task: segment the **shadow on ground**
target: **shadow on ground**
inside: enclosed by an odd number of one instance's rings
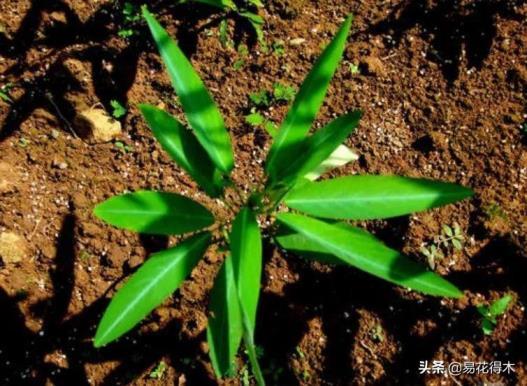
[[[137,21],[131,27],[123,14],[124,0],[108,2],[98,8],[86,21],[82,21],[65,0],[33,0],[18,30],[8,37],[0,31],[0,56],[17,59],[16,63],[1,74],[5,80],[22,89],[22,95],[11,103],[7,115],[0,124],[0,142],[8,138],[36,108],[43,108],[58,118],[65,129],[75,116],[75,107],[65,98],[66,92],[82,90],[80,84],[65,65],[65,61],[71,58],[90,62],[92,69],[91,78],[98,101],[111,111],[110,101],[114,99],[126,105],[127,94],[135,79],[139,57],[143,52],[156,52],[146,27],[142,21]],[[252,45],[256,42],[254,32],[246,20],[233,13],[221,13],[215,8],[200,4],[181,4],[168,0],[149,1],[149,9],[161,16],[168,14],[178,23],[176,38],[184,51],[189,57],[195,53],[199,32],[219,23],[225,17],[233,19],[235,23],[234,41],[238,44],[245,36]],[[133,28],[136,32],[126,39],[124,45],[111,40],[124,28]],[[30,61],[30,50],[46,48],[50,53],[36,63]],[[44,19],[54,12],[62,15],[60,19],[51,21]],[[138,9],[142,1],[128,1]],[[29,72],[35,75],[25,81],[23,75]],[[108,72],[109,67],[117,70]],[[44,68],[43,62],[48,63]]]
[[[467,69],[474,68],[479,69],[490,52],[493,43],[497,33],[497,24],[498,18],[516,19],[521,21],[522,19],[515,9],[524,3],[520,0],[481,0],[475,1],[453,0],[404,0],[390,13],[387,18],[369,28],[367,32],[375,34],[390,34],[399,45],[408,30],[417,27],[422,38],[430,43],[428,57],[439,64],[446,79],[451,83],[457,79],[461,70],[465,55]]]

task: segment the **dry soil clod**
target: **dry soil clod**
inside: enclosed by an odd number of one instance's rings
[[[14,171],[12,166],[5,162],[0,162],[0,194],[11,193],[16,191],[19,177],[15,171]]]
[[[23,260],[27,256],[28,252],[28,246],[26,240],[22,237],[14,233],[10,232],[4,232],[0,234],[0,257],[4,264],[8,265],[17,263]]]
[[[113,118],[102,108],[91,108],[78,113],[76,117],[75,116],[74,124],[80,136],[87,141],[92,144],[109,142],[120,137],[122,132],[121,123]]]

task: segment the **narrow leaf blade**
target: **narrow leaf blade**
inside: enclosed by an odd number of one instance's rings
[[[139,191],[113,197],[97,205],[94,210],[94,214],[100,219],[114,226],[146,234],[173,235],[200,230],[213,224],[215,218],[207,209],[200,204],[186,197],[172,193],[145,191]]]
[[[335,150],[357,126],[361,115],[360,111],[354,111],[335,119],[311,136],[305,139],[300,151],[290,163],[282,166],[274,180],[274,184],[279,184],[290,185],[300,178],[312,171],[331,155]]]
[[[193,134],[182,125],[177,119],[166,112],[154,106],[145,104],[140,104],[139,108],[153,133],[164,149],[178,165],[182,168],[212,197],[218,197],[221,193],[223,185],[221,178],[221,173],[215,166],[206,152]]]
[[[193,0],[191,1],[209,5],[224,10],[232,9],[236,9],[236,6],[232,0]]]
[[[234,166],[234,161],[230,137],[225,127],[223,119],[218,109],[199,76],[177,44],[168,34],[149,11],[144,6],[143,13],[170,76],[173,85],[180,99],[183,108],[191,126],[194,130],[199,141],[219,169],[228,175]]]
[[[394,217],[425,210],[455,202],[471,196],[473,193],[470,189],[451,183],[421,179],[393,176],[382,176],[364,175],[362,176],[349,176],[318,182],[312,182],[293,188],[285,198],[285,203],[291,208],[322,218],[348,219],[377,219]]]
[[[366,233],[362,230],[351,227],[347,229],[340,226],[333,225],[308,217],[296,214],[283,213],[276,216],[278,221],[308,240],[307,244],[300,244],[296,246],[298,252],[305,248],[309,252],[330,254],[346,263],[385,280],[434,296],[459,297],[463,295],[455,286],[436,274],[427,270],[421,265],[415,262],[398,252],[386,246],[371,235]]]
[[[297,156],[296,151],[308,132],[318,112],[326,94],[329,83],[333,76],[344,51],[347,38],[351,27],[352,19],[350,15],[343,24],[333,39],[321,55],[304,81],[270,149],[266,162],[266,170],[272,182],[275,179],[281,167]]]
[[[500,316],[501,315],[506,312],[507,309],[512,299],[512,295],[505,295],[505,296],[499,299],[492,303],[488,310],[490,314],[494,317]]]
[[[327,172],[331,170],[345,165],[350,162],[355,161],[359,158],[358,155],[346,146],[341,144],[331,155],[316,168],[305,176],[308,180],[313,181],[317,180],[320,176]]]
[[[230,237],[231,250],[235,277],[241,306],[247,316],[250,335],[253,335],[256,321],[256,315],[260,289],[260,285],[262,262],[262,243],[260,231],[254,213],[248,208],[243,208],[234,220]]]
[[[209,319],[207,330],[207,339],[209,346],[209,353],[213,367],[217,376],[232,375],[234,371],[234,363],[235,357],[240,345],[243,331],[242,318],[236,285],[232,257],[227,256],[217,277],[210,298],[210,310],[212,315]]]
[[[100,322],[94,340],[95,347],[101,347],[116,339],[130,330],[155,308],[165,300],[185,280],[204,253],[210,240],[209,232],[193,236],[174,247],[152,255],[113,297]]]

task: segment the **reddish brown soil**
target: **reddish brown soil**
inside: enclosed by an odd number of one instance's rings
[[[272,1],[263,12],[267,40],[287,42],[283,57],[252,47],[242,70],[232,68],[240,54],[219,44],[217,16],[205,7],[176,6],[170,1],[150,2],[170,32],[176,35],[218,102],[230,129],[237,156],[236,180],[246,187],[261,174],[261,163],[270,142],[267,134],[244,123],[249,93],[270,88],[275,81],[298,86],[316,57],[347,13],[355,13],[354,32],[319,119],[320,124],[354,107],[364,110],[364,119],[347,144],[358,151],[361,160],[334,173],[384,173],[427,177],[457,182],[475,188],[475,199],[407,218],[364,224],[387,243],[426,263],[418,248],[440,233],[442,224],[459,223],[468,240],[461,252],[450,251],[434,268],[465,291],[465,297],[458,301],[436,299],[405,291],[350,268],[335,268],[307,262],[295,256],[284,256],[271,245],[266,246],[266,261],[256,341],[263,347],[262,363],[270,385],[434,385],[527,384],[526,300],[527,170],[527,140],[519,128],[526,121],[527,59],[527,6],[521,1],[494,0]],[[150,254],[176,240],[146,237],[106,226],[90,214],[95,203],[125,190],[158,189],[181,192],[219,210],[198,191],[192,181],[170,162],[148,131],[135,106],[138,102],[160,103],[180,115],[158,55],[145,31],[127,41],[116,36],[122,17],[118,2],[67,0],[2,0],[0,7],[0,86],[12,81],[12,104],[0,103],[0,169],[14,187],[0,194],[0,232],[11,231],[26,239],[29,252],[23,261],[0,264],[0,385],[116,385],[120,384],[197,385],[215,384],[205,342],[208,292],[221,259],[211,250],[178,293],[157,310],[135,332],[104,349],[94,350],[91,342],[96,324],[115,287]],[[100,102],[108,109],[111,98],[126,103],[130,111],[123,121],[124,141],[134,149],[126,154],[112,144],[89,145],[71,135],[67,126],[77,111]],[[513,375],[465,375],[455,378],[419,375],[418,367],[421,360],[468,361],[511,361],[517,365]],[[483,336],[475,306],[494,300],[508,292],[514,294],[514,303],[491,336]],[[230,19],[236,38],[253,40],[242,21]],[[169,367],[160,381],[148,376],[162,359]],[[269,117],[278,122],[286,112],[285,104],[270,108]],[[359,64],[360,74],[351,74],[349,63]],[[306,40],[297,47],[287,43],[298,37]],[[224,384],[240,384],[241,377]]]

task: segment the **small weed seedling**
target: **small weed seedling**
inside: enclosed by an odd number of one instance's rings
[[[12,103],[13,101],[10,95],[10,90],[15,86],[11,83],[8,83],[0,87],[0,99],[7,103]]]
[[[379,278],[432,296],[461,297],[462,293],[456,286],[399,252],[388,247],[364,230],[353,225],[348,221],[391,218],[455,202],[473,195],[471,190],[452,183],[395,176],[356,175],[316,181],[324,171],[352,158],[341,145],[358,124],[361,113],[354,111],[344,114],[313,133],[309,133],[343,53],[351,26],[351,17],[347,18],[306,77],[275,137],[265,162],[266,176],[251,193],[237,186],[230,176],[235,163],[230,137],[218,108],[191,64],[177,45],[145,7],[143,13],[163,59],[192,131],[168,113],[152,105],[143,104],[139,107],[153,134],[175,162],[191,176],[207,194],[223,202],[226,210],[215,215],[200,203],[177,193],[141,191],[114,196],[96,206],[94,212],[97,217],[114,226],[146,234],[171,235],[187,235],[175,246],[152,255],[114,295],[99,324],[94,339],[95,347],[104,346],[128,332],[175,291],[190,274],[211,243],[227,252],[210,294],[207,338],[212,366],[218,377],[237,374],[235,362],[242,340],[258,386],[265,383],[259,366],[257,347],[254,340],[262,272],[262,233],[283,248],[306,258],[355,267]],[[268,368],[266,372],[278,378],[281,365]]]
[[[358,64],[352,63],[350,61],[349,66],[349,68],[352,75],[360,74],[360,68]]]
[[[129,38],[137,33],[137,28],[139,23],[141,19],[141,15],[140,10],[137,6],[129,2],[125,2],[123,6],[122,12],[123,16],[123,27],[118,32],[118,36],[125,38]]]
[[[484,207],[484,211],[486,216],[489,220],[494,220],[492,219],[500,218],[504,220],[505,220],[509,219],[506,213],[501,206],[496,203],[492,203]]]
[[[261,113],[253,111],[253,112],[245,117],[245,121],[249,124],[254,127],[260,127],[267,131],[268,134],[273,137],[277,134],[278,128],[275,123],[265,118]]]
[[[435,269],[436,261],[444,258],[446,253],[451,252],[452,248],[456,250],[462,250],[465,238],[458,224],[455,222],[453,227],[443,224],[441,234],[435,237],[433,242],[429,244],[422,244],[420,251],[427,259],[427,261],[431,269]]]
[[[122,118],[127,113],[127,109],[118,101],[116,100],[112,100],[111,99],[110,104],[112,108],[112,116],[116,119]]]
[[[249,94],[249,98],[252,103],[257,107],[269,107],[271,103],[272,97],[268,91],[266,90],[260,90],[260,91],[253,93]]]
[[[383,342],[385,338],[385,335],[384,330],[381,324],[377,323],[375,326],[371,331],[371,335],[373,340],[377,342]]]
[[[286,85],[279,83],[275,83],[273,87],[273,96],[275,100],[289,103],[289,102],[293,101],[296,93],[294,87]]]
[[[200,3],[212,6],[221,10],[228,15],[233,14],[246,20],[252,27],[259,43],[264,50],[268,50],[263,33],[264,19],[257,13],[258,9],[263,7],[261,0],[242,0],[238,6],[233,0],[185,0],[181,2],[193,2]],[[224,19],[220,24],[219,34],[220,36],[220,40],[224,46],[230,46],[233,44],[228,36],[227,26],[228,27],[226,19]]]
[[[463,250],[463,245],[465,238],[461,231],[460,226],[455,222],[453,228],[448,225],[444,224],[442,227],[442,233],[438,240],[443,246],[448,248],[450,244],[457,250]]]
[[[506,295],[492,303],[490,306],[478,306],[477,309],[482,317],[481,325],[483,333],[486,335],[490,335],[493,333],[494,329],[498,322],[498,317],[502,316],[506,312],[509,305],[512,299],[512,295]]]
[[[167,369],[166,363],[164,361],[160,361],[158,364],[152,371],[149,375],[150,378],[154,379],[158,379],[158,380],[163,378],[165,373]]]
[[[129,153],[133,151],[133,147],[124,143],[125,142],[117,141],[114,144],[114,145],[117,149],[123,153]]]

